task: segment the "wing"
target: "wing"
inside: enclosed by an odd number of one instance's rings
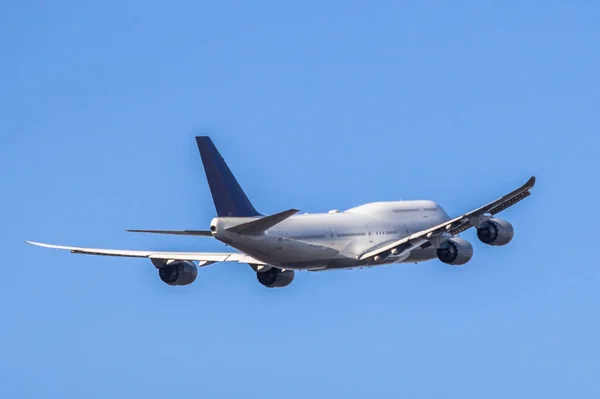
[[[133,257],[154,259],[177,260],[199,261],[201,266],[217,262],[235,262],[257,264],[264,264],[264,262],[259,261],[243,253],[221,253],[199,252],[170,252],[158,251],[126,250],[101,249],[54,245],[29,241],[25,241],[26,243],[42,247],[67,250],[73,253],[82,254],[110,256]]]
[[[398,256],[419,247],[429,245],[433,239],[443,233],[458,234],[474,226],[478,226],[480,217],[486,214],[494,215],[516,204],[530,195],[530,190],[535,184],[535,177],[531,177],[524,185],[500,198],[474,210],[436,226],[417,232],[407,237],[369,251],[358,257],[361,260],[395,249]]]

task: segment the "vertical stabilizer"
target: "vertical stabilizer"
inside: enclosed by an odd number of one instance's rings
[[[262,216],[253,206],[235,178],[224,160],[211,140],[209,136],[198,136],[196,139],[211,192],[217,213],[218,217],[239,217]]]

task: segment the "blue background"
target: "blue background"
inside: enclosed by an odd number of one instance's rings
[[[104,1],[93,4],[59,0],[50,2],[5,2],[0,5],[0,245],[2,252],[0,287],[0,397],[128,398],[201,397],[455,397],[468,398],[545,397],[597,397],[600,393],[600,275],[597,252],[600,97],[600,4],[589,1],[462,2],[232,1]],[[205,229],[215,213],[195,143],[195,134],[210,134],[259,212],[271,213],[294,207],[308,213],[346,208],[370,201],[420,198],[435,199],[453,216],[503,195],[535,174],[539,179],[531,197],[502,214],[516,225],[515,239],[508,247],[492,248],[475,242],[475,257],[462,269],[436,262],[327,273],[299,273],[291,286],[275,291],[260,286],[248,265],[217,264],[200,270],[197,282],[177,289],[164,285],[148,260],[83,256],[27,246],[23,239],[106,248],[219,251],[227,248],[212,239],[131,234],[125,228]],[[463,236],[476,240],[472,230]]]

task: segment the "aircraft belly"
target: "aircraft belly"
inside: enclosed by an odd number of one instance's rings
[[[294,241],[290,240],[285,242],[282,250],[278,257],[278,263],[283,266],[290,268],[307,269],[325,267],[330,263],[331,259],[337,256],[339,251],[336,249],[324,244],[311,243],[299,241]]]
[[[414,249],[406,259],[401,262],[405,263],[415,263],[435,259],[437,258],[437,249],[433,247],[429,247],[425,249]]]
[[[255,258],[263,261],[267,264],[280,267],[285,267],[289,269],[302,269],[321,268],[326,266],[330,263],[331,259],[337,256],[340,251],[325,243],[312,243],[304,241],[282,239],[276,236],[261,235],[263,236],[242,236],[234,238],[229,245]]]

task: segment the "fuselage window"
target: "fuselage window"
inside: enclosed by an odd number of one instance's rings
[[[322,239],[326,238],[326,235],[322,234],[315,234],[317,235],[313,235],[295,236],[290,236],[289,239],[299,240],[318,239]]]
[[[354,233],[337,233],[337,237],[349,237],[362,236],[366,236],[366,232],[356,232]]]

